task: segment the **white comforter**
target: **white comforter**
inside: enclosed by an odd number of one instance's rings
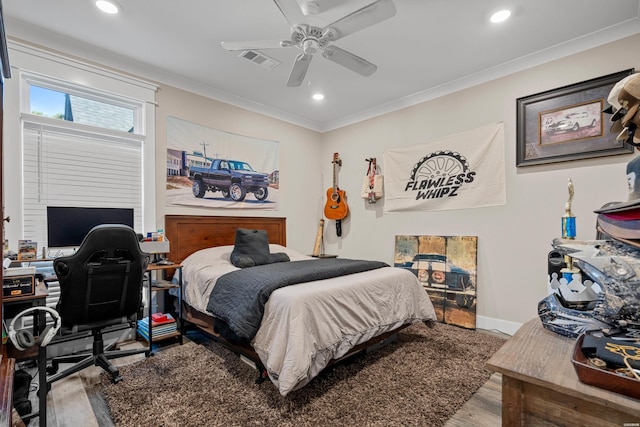
[[[331,359],[339,359],[355,346],[403,324],[436,319],[431,301],[418,280],[412,273],[404,269],[389,267],[341,277],[284,287],[273,292],[267,302],[261,326],[251,344],[269,373],[270,378],[283,396],[305,385],[325,367]],[[218,277],[236,269],[229,261],[232,245],[199,251],[183,261],[184,299],[189,305],[205,313],[210,294]],[[292,261],[312,258],[278,245],[270,245],[270,252],[286,252]]]

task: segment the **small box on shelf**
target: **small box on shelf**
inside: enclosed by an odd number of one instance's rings
[[[3,277],[3,297],[7,298],[30,295],[35,295],[35,275],[22,275],[20,276],[13,276]]]
[[[17,260],[22,261],[26,261],[35,260],[37,257],[37,242],[29,240],[18,240],[18,249]]]

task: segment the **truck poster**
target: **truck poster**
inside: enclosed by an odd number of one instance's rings
[[[219,209],[258,209],[277,210],[279,194],[279,143],[220,131],[173,117],[167,117],[167,126],[166,205],[198,206]]]

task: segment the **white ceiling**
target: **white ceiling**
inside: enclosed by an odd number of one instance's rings
[[[429,99],[640,32],[640,0],[394,0],[397,12],[394,17],[340,39],[334,44],[377,65],[377,71],[369,77],[363,77],[316,54],[301,87],[285,87],[298,48],[268,49],[261,52],[283,63],[274,69],[267,70],[222,48],[219,42],[270,39],[289,40],[289,24],[272,0],[118,0],[125,10],[118,16],[107,16],[98,11],[92,0],[3,0],[5,28],[8,35],[46,45],[152,79],[319,131],[326,131]],[[322,27],[368,4],[374,0],[316,0],[321,10],[309,23]],[[498,25],[488,23],[489,14],[501,8],[511,8],[512,18]],[[315,90],[325,93],[324,102],[313,101],[310,96]]]

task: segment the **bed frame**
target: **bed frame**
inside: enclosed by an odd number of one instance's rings
[[[176,215],[165,215],[165,233],[170,243],[170,250],[169,259],[174,262],[180,263],[189,255],[199,250],[207,248],[228,245],[234,245],[237,228],[258,229],[266,230],[270,243],[286,246],[286,218],[268,217],[206,216]]]
[[[165,215],[165,234],[170,243],[169,259],[174,262],[180,263],[189,255],[199,250],[211,247],[230,245],[234,245],[237,228],[262,229],[267,231],[269,242],[286,246],[286,218],[270,217],[205,216],[181,215]],[[197,327],[207,333],[215,341],[252,361],[258,370],[259,376],[257,381],[262,382],[267,376],[266,371],[257,354],[251,346],[233,343],[227,340],[214,331],[214,318],[198,311],[183,302],[182,312],[183,320]],[[383,334],[355,347],[339,360],[344,359],[363,350],[375,350],[397,339],[397,332],[409,325],[404,325],[397,329]],[[338,361],[333,359],[329,365]]]

